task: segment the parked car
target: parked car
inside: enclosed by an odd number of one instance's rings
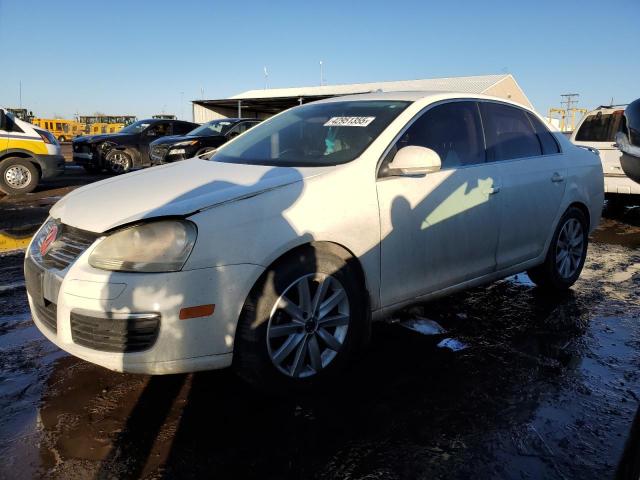
[[[177,135],[161,138],[152,142],[150,148],[150,157],[152,165],[173,162],[202,155],[213,151],[229,140],[258,124],[260,120],[232,118],[220,120],[215,120],[202,125],[183,136]]]
[[[562,134],[549,130],[539,115],[515,103],[485,96],[456,93],[389,92],[339,97],[299,106],[274,116],[222,146],[209,161],[191,159],[88,185],[67,195],[57,203],[31,243],[25,261],[26,286],[35,324],[49,340],[73,355],[117,371],[164,374],[235,366],[236,372],[255,384],[280,390],[315,385],[338,372],[368,338],[370,321],[386,318],[400,308],[527,270],[534,283],[551,290],[566,290],[579,278],[587,251],[588,235],[599,223],[604,194],[601,162],[594,152],[572,145]]]
[[[33,192],[41,179],[50,179],[64,172],[65,160],[62,155],[60,146],[53,134],[48,131],[37,127],[16,117],[12,113],[0,108],[0,190],[8,195]]]
[[[196,128],[199,124],[177,120],[149,119],[135,122],[125,127],[117,133],[105,135],[94,135],[78,137],[73,140],[73,161],[82,166],[89,172],[94,173],[106,169],[115,174],[125,173],[135,168],[140,168],[150,166],[149,155],[149,144],[158,138],[170,135],[183,135]]]
[[[625,108],[624,115],[625,120],[624,125],[616,135],[616,145],[622,153],[621,160],[621,165],[623,170],[628,177],[640,185],[640,99],[636,99]]]
[[[622,154],[616,146],[616,134],[625,128],[624,106],[602,106],[590,112],[584,117],[570,137],[571,141],[577,145],[590,147],[598,150],[602,163],[604,175],[604,185],[605,195],[611,204],[624,204],[629,199],[636,195],[640,195],[640,184],[636,183],[626,175],[621,164]]]

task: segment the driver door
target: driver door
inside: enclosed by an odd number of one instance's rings
[[[484,138],[477,104],[472,101],[453,101],[430,108],[408,127],[388,153],[379,170],[377,185],[381,231],[381,302],[384,307],[488,274],[495,271],[500,217],[496,194],[501,188],[497,164],[486,163]],[[442,164],[441,170],[421,176],[390,176],[387,166],[398,149],[412,145],[427,147],[439,153]]]
[[[140,136],[139,143],[140,158],[142,165],[146,166],[150,165],[150,143],[159,138],[165,136],[172,134],[172,124],[169,122],[158,122],[148,127]]]

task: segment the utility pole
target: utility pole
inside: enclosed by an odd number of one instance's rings
[[[319,63],[320,67],[320,86],[323,86],[324,81],[323,72],[323,62],[321,59]]]
[[[19,82],[19,107],[21,110],[22,106],[22,88],[21,79]]]
[[[562,101],[560,102],[562,106],[564,106],[566,111],[568,112],[578,104],[578,98],[580,95],[576,93],[570,93],[566,94],[561,94]]]
[[[184,96],[184,92],[182,90],[180,93],[180,119],[183,120],[184,120],[184,109],[183,111],[184,103],[184,99],[183,101]]]
[[[267,66],[265,66],[263,67],[264,77],[264,88],[265,90],[268,89],[268,73]]]

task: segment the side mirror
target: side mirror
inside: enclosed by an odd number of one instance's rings
[[[239,132],[237,131],[233,131],[227,134],[228,139],[230,139],[234,138],[239,135]]]
[[[157,137],[159,136],[157,131],[155,130],[148,130],[146,134],[149,137]]]
[[[6,130],[7,124],[7,119],[5,111],[2,109],[0,109],[0,130]]]
[[[389,165],[389,174],[399,176],[422,176],[428,173],[440,170],[441,166],[441,160],[438,154],[433,150],[425,147],[417,146],[408,146],[400,149],[395,156]]]

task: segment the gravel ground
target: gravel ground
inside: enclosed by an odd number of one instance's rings
[[[268,398],[251,390],[227,371],[156,377],[114,373],[67,355],[44,339],[30,320],[22,272],[22,253],[0,255],[0,459],[0,478],[194,478],[198,477],[245,478],[393,479],[398,478],[612,478],[630,438],[640,395],[640,288],[640,208],[633,209],[605,219],[593,237],[582,278],[568,294],[553,297],[537,291],[524,274],[407,310],[394,321],[374,326],[372,344],[334,388],[309,397]],[[93,178],[73,174],[67,181],[24,199],[0,199],[2,230],[14,230],[41,223],[54,198]],[[446,335],[426,336],[405,327],[416,318],[434,319],[448,331]],[[466,347],[456,352],[436,345],[447,335]]]

